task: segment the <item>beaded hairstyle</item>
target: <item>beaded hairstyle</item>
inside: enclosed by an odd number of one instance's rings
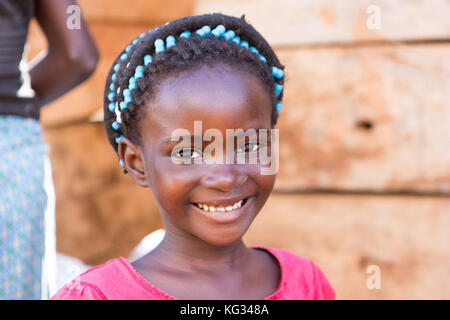
[[[138,122],[144,115],[144,111],[140,110],[142,105],[151,98],[158,83],[170,75],[190,71],[204,64],[224,63],[249,72],[259,78],[269,91],[272,101],[271,125],[275,125],[282,107],[282,103],[284,76],[283,67],[272,49],[265,39],[249,24],[245,21],[245,17],[238,18],[219,14],[208,14],[181,18],[143,33],[136,38],[118,55],[108,75],[105,88],[104,101],[104,123],[109,141],[117,153],[119,141],[125,136],[136,144],[141,144],[140,136],[137,127]]]

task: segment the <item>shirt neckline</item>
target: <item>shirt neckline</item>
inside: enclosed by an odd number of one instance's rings
[[[152,294],[158,296],[162,296],[169,300],[182,300],[171,295],[156,287],[151,283],[133,267],[129,260],[121,256],[118,260],[123,263],[127,268],[130,273],[141,286]],[[268,296],[262,300],[272,300],[285,289],[285,280],[284,265],[281,258],[276,251],[271,248],[264,246],[250,246],[250,248],[255,249],[261,249],[266,251],[274,256],[278,263],[280,270],[280,281],[278,286],[275,292]]]

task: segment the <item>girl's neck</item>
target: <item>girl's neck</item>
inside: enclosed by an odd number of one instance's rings
[[[168,268],[190,273],[191,272],[205,272],[210,273],[216,271],[230,271],[241,270],[248,264],[251,257],[251,249],[248,248],[241,239],[227,246],[216,246],[205,242],[198,238],[188,237],[178,233],[166,230],[165,236],[161,242],[154,250],[150,252],[149,257],[160,265]]]

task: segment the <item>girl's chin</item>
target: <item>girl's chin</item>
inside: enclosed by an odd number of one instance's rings
[[[195,234],[199,239],[208,244],[214,246],[230,246],[241,240],[246,230],[240,230],[225,232],[218,230],[208,229],[212,232],[205,234],[204,232]]]

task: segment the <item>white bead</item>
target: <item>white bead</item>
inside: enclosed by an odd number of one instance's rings
[[[116,116],[116,120],[120,125],[122,122],[121,117],[121,113],[118,106],[116,106],[115,110]]]

